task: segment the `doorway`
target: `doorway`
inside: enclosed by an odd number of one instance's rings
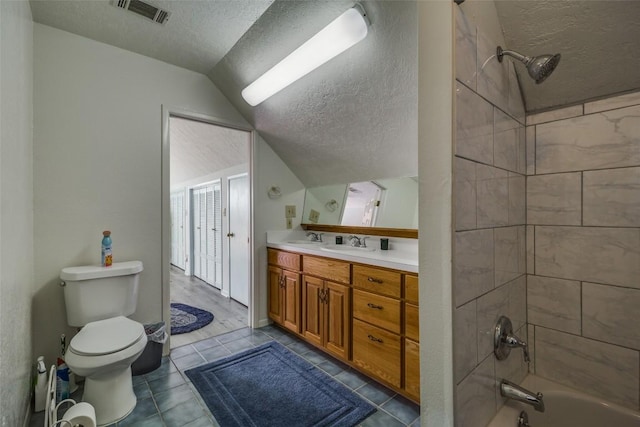
[[[170,225],[168,229],[169,251],[169,261],[163,269],[163,305],[187,305],[213,313],[213,322],[189,333],[171,336],[171,348],[202,340],[249,325],[251,270],[251,224],[250,175],[252,134],[249,130],[230,127],[210,119],[188,115],[165,113],[168,139],[164,137],[163,158],[168,154],[169,183],[169,209]],[[165,318],[167,323],[176,307],[172,306]],[[235,246],[241,238],[245,243],[243,250]],[[244,281],[246,287],[232,286],[232,277],[235,284]],[[232,234],[240,239],[232,239],[227,234]],[[163,167],[163,178],[167,168]],[[238,224],[245,224],[242,230]]]

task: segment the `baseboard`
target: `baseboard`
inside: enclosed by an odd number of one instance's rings
[[[265,319],[260,319],[257,323],[257,328],[259,328],[267,326],[271,323],[269,319],[267,318]]]

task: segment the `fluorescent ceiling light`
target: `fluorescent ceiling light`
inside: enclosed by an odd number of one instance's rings
[[[346,11],[314,36],[265,73],[242,91],[242,96],[251,106],[255,106],[297,80],[357,43],[366,37],[369,23],[364,10],[359,3],[352,8]]]

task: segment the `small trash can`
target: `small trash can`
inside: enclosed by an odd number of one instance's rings
[[[156,323],[144,325],[145,332],[148,340],[145,348],[141,356],[131,365],[132,375],[140,375],[148,373],[158,368],[161,364],[163,344],[165,343],[168,337],[166,332],[165,321]]]

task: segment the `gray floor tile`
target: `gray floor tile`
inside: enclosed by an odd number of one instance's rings
[[[157,406],[160,412],[164,412],[181,403],[195,398],[194,394],[188,384],[184,384],[153,395]]]
[[[418,405],[399,395],[396,396],[382,405],[382,408],[409,426],[420,414],[420,409]]]
[[[173,361],[178,370],[183,371],[190,368],[206,363],[206,361],[198,352],[193,354],[187,355],[179,358],[173,359]]]
[[[225,348],[227,348],[232,354],[240,352],[247,349],[254,348],[254,346],[247,338],[241,338],[236,340],[223,344]]]
[[[328,360],[330,360],[331,359],[322,352],[318,350],[312,349],[312,350],[307,352],[307,353],[302,354],[303,359],[304,358],[311,363],[315,365],[319,364]]]
[[[149,381],[149,386],[151,391],[154,395],[162,392],[174,387],[176,387],[185,383],[185,381],[182,376],[179,372],[175,372],[168,375],[152,381]]]
[[[213,338],[209,338],[201,341],[199,341],[193,344],[193,347],[199,351],[214,347],[219,346],[221,345],[220,341],[216,340],[218,339],[214,337]]]
[[[146,382],[152,381],[178,371],[174,364],[169,357],[163,357],[160,367],[151,372],[144,375],[144,378],[148,381]]]
[[[139,399],[133,411],[124,419],[118,422],[118,426],[133,426],[142,421],[148,418],[158,414],[158,411],[154,401],[152,398],[147,398],[145,399]]]
[[[162,418],[167,427],[182,427],[188,423],[196,420],[205,416],[203,409],[197,401],[191,400],[192,401],[185,402],[174,407],[165,412],[161,413]]]
[[[220,343],[225,344],[251,335],[251,329],[247,328],[242,328],[244,329],[239,329],[216,337]]]
[[[122,421],[116,425],[119,427],[163,427],[164,425],[158,412],[155,413],[155,414],[145,419],[139,420],[132,424],[127,424]]]
[[[357,389],[367,383],[367,378],[361,374],[355,371],[351,370],[346,370],[342,372],[333,377],[348,387],[353,390]]]
[[[138,400],[143,399],[145,399],[151,397],[151,392],[147,382],[143,380],[143,381],[133,385],[134,392]]]
[[[379,410],[373,414],[363,421],[359,426],[366,427],[407,427],[403,423],[389,414],[381,410]]]
[[[190,344],[179,347],[170,350],[170,355],[171,359],[175,359],[188,355],[196,353],[194,346]]]
[[[333,360],[328,360],[317,365],[321,369],[329,374],[329,375],[334,376],[349,368],[347,366],[337,361]]]
[[[201,354],[208,362],[214,361],[227,356],[231,355],[231,352],[224,346],[218,346],[220,347],[215,347],[202,351]]]
[[[395,392],[373,381],[369,383],[364,385],[356,390],[356,392],[376,405],[381,405],[396,395]]]
[[[213,420],[205,416],[184,425],[184,427],[219,427],[219,424]]]

